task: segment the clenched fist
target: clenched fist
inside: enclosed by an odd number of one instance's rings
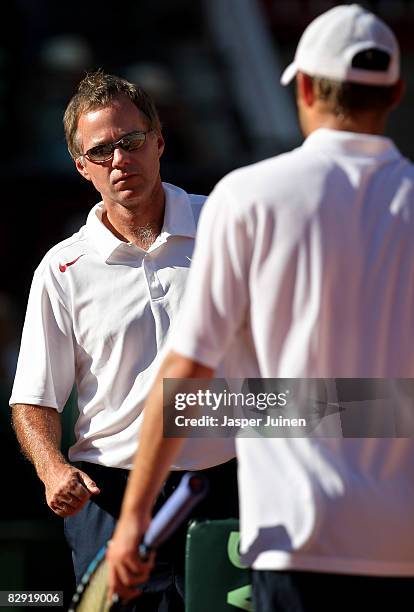
[[[62,464],[49,472],[47,478],[44,482],[46,493],[46,500],[49,507],[60,517],[66,517],[76,514],[85,504],[92,495],[100,494],[100,490],[92,479],[84,472],[68,464]]]

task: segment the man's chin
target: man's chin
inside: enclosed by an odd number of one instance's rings
[[[129,190],[125,189],[116,194],[115,201],[122,206],[128,209],[132,209],[138,206],[147,199],[142,191],[141,193],[135,189],[133,190]]]

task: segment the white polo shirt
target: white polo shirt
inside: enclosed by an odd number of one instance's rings
[[[10,404],[20,403],[51,407],[62,412],[74,384],[77,388],[79,415],[76,425],[76,442],[69,452],[71,461],[87,461],[114,467],[131,468],[143,416],[142,412],[145,400],[160,363],[160,355],[172,322],[177,316],[192,257],[197,222],[205,197],[188,194],[178,187],[163,183],[166,199],[164,223],[160,235],[147,251],[118,239],[101,223],[102,203],[96,205],[89,214],[86,224],[78,232],[49,251],[35,272],[29,298],[16,375]],[[207,440],[190,440],[175,464],[175,469],[201,469],[222,463],[235,455],[234,444],[231,440]]]
[[[192,268],[183,307],[184,328],[173,334],[172,347],[179,353],[214,368],[225,354],[233,365],[233,377],[382,377],[387,378],[414,377],[414,168],[387,138],[322,129],[311,134],[299,149],[230,173],[217,185],[203,210]],[[414,439],[325,438],[241,438],[237,440],[241,497],[242,552],[244,561],[256,569],[294,569],[384,575],[414,575]]]

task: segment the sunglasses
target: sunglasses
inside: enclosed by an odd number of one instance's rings
[[[107,161],[111,159],[116,148],[118,147],[125,151],[130,152],[140,149],[145,143],[147,134],[154,130],[151,128],[146,131],[136,131],[127,134],[115,142],[94,146],[81,155],[80,157],[86,157],[90,162],[99,163]]]

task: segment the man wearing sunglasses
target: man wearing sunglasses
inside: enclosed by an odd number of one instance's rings
[[[65,519],[65,532],[72,550],[77,583],[99,549],[112,535],[137,444],[144,401],[155,375],[171,323],[177,315],[191,260],[198,217],[205,198],[160,181],[160,160],[164,147],[159,117],[151,99],[142,89],[122,79],[99,71],[85,77],[68,105],[64,118],[64,127],[69,151],[80,174],[94,185],[102,199],[89,213],[85,227],[49,251],[35,273],[29,299],[16,377],[11,399],[15,429],[23,450],[35,466],[38,475],[45,485],[47,503],[54,512]],[[237,496],[234,451],[232,441],[203,439],[189,444],[173,466],[174,471],[164,486],[157,505],[162,504],[177,485],[183,470],[206,470],[211,488],[211,501],[200,511],[210,519],[237,515]],[[153,579],[137,610],[183,610],[184,530],[160,552]],[[75,430],[76,440],[69,452],[70,464],[60,453],[61,426],[60,416],[74,384],[77,389],[79,413]]]

